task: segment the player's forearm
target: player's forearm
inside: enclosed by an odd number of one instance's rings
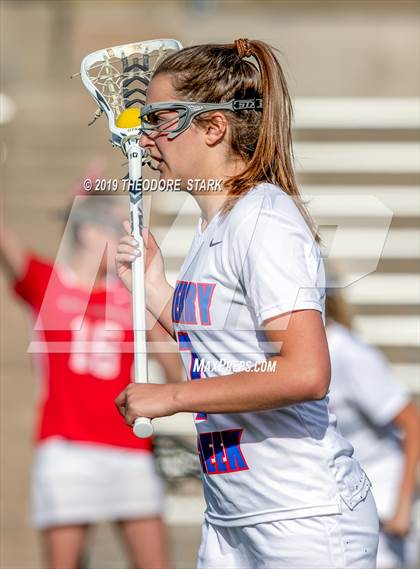
[[[409,418],[405,421],[403,429],[403,441],[404,467],[400,485],[399,498],[399,502],[411,503],[412,498],[415,490],[417,479],[417,468],[420,457],[420,451],[418,443],[418,437],[419,433],[418,422],[419,415],[413,403],[412,402],[406,412]]]
[[[172,301],[174,289],[165,281],[160,287],[157,287],[152,290],[147,290],[146,302],[147,308],[155,318],[175,340],[172,318]]]
[[[329,379],[329,370],[317,370],[315,366],[311,368],[300,368],[296,363],[280,356],[275,356],[268,361],[276,362],[276,371],[245,371],[227,376],[197,380],[176,386],[174,394],[176,412],[236,413],[267,410],[295,404],[305,401],[321,399],[327,394]]]

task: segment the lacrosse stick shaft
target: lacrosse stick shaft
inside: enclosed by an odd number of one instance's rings
[[[144,258],[145,250],[142,233],[143,224],[142,199],[142,155],[143,151],[138,142],[131,140],[127,151],[129,168],[130,192],[130,215],[132,235],[139,244],[140,255],[132,264],[132,291],[133,313],[134,343],[134,382],[139,383],[148,383],[148,373],[146,343],[146,318],[145,295],[145,267]],[[139,417],[134,421],[133,431],[136,436],[143,438],[151,436],[153,432],[151,420],[143,417]]]

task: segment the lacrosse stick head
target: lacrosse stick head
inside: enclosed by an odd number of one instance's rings
[[[146,91],[154,71],[158,65],[170,52],[182,49],[182,45],[177,40],[169,39],[159,39],[128,44],[102,49],[89,54],[82,60],[80,73],[82,81],[96,102],[99,108],[95,116],[97,119],[103,112],[107,117],[109,126],[112,136],[111,141],[113,145],[120,146],[124,152],[124,141],[129,137],[139,137],[141,133],[141,124],[140,113],[146,97]]]

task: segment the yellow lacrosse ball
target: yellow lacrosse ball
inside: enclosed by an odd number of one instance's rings
[[[115,123],[118,128],[131,128],[139,126],[141,125],[140,110],[137,108],[129,108],[122,111],[117,118]]]

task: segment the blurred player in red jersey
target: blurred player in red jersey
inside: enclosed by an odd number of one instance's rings
[[[56,264],[23,247],[12,232],[3,227],[0,242],[0,256],[14,291],[28,305],[33,321],[32,351],[36,353],[42,382],[36,436],[37,447],[32,478],[32,522],[45,536],[46,555],[49,567],[71,569],[79,566],[89,526],[100,520],[116,521],[121,528],[135,566],[139,568],[164,567],[168,566],[162,511],[162,486],[153,461],[151,439],[138,439],[120,419],[113,400],[132,378],[132,340],[131,295],[113,274],[116,247],[127,205],[121,196],[87,196],[77,197],[69,218],[64,238],[66,255],[59,255]],[[180,363],[170,361],[170,356],[163,362],[166,372],[178,373]]]

